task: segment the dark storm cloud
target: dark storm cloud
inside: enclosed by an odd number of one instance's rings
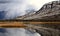
[[[0,0],[0,10],[1,12],[0,12],[0,19],[12,19],[18,16],[21,16],[27,13],[26,10],[28,10],[28,11],[32,11],[33,8],[30,7],[30,8],[26,6],[29,6],[29,5],[26,0],[24,1],[24,0]],[[26,9],[26,8],[29,8],[29,9]],[[2,12],[3,10],[4,12]],[[30,10],[31,9],[31,10]]]
[[[10,19],[13,18],[17,16],[24,15],[25,13],[25,8],[26,6],[24,2],[26,1],[23,2],[23,0],[0,0],[0,19],[4,19],[2,18],[6,19]],[[4,11],[4,12],[3,13],[3,11]]]
[[[5,11],[0,11],[0,19],[3,19],[5,14]]]
[[[12,1],[10,0],[0,0],[0,4],[3,3],[10,3]]]

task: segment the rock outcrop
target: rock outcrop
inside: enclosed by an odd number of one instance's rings
[[[42,20],[40,19],[47,20],[60,20],[60,1],[54,1],[49,3],[48,3],[44,5],[43,6],[40,10],[33,13],[34,14],[31,13],[17,18],[18,19],[29,20],[33,20],[31,19],[36,20]]]

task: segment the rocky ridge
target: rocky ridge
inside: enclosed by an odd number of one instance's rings
[[[60,1],[52,1],[54,2],[50,2],[44,5],[43,6],[41,9],[33,13],[30,13],[20,17],[17,17],[17,19],[29,20],[33,20],[31,19],[36,20],[44,19],[47,20],[60,20]]]

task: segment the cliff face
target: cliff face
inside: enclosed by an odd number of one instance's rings
[[[30,13],[31,15],[28,14],[27,16],[25,15],[21,17],[17,18],[18,19],[29,20],[33,19],[36,20],[40,19],[51,20],[60,20],[59,17],[60,19],[60,1],[54,1],[49,3],[48,3],[44,5],[43,6],[41,9],[33,14]]]

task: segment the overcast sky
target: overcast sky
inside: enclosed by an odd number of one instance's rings
[[[37,11],[45,4],[52,1],[56,1],[54,0],[0,0],[0,16],[3,16],[1,17],[3,18],[0,17],[0,19],[7,19],[13,18],[19,16],[23,15],[27,13],[26,10],[30,10],[31,11],[32,10]],[[3,11],[4,11],[4,12],[3,13]],[[1,14],[2,13],[4,14]]]
[[[0,0],[0,19],[8,19],[12,18],[23,15],[27,13],[26,10],[30,10],[31,12],[31,9],[37,11],[46,3],[53,1],[56,1],[54,0]],[[11,29],[7,28],[9,29],[4,28],[6,29],[3,28],[2,30],[0,27],[0,36],[41,36],[37,33],[33,33],[28,31],[29,30],[21,29],[23,28],[17,29],[18,28],[14,29],[10,28]]]

